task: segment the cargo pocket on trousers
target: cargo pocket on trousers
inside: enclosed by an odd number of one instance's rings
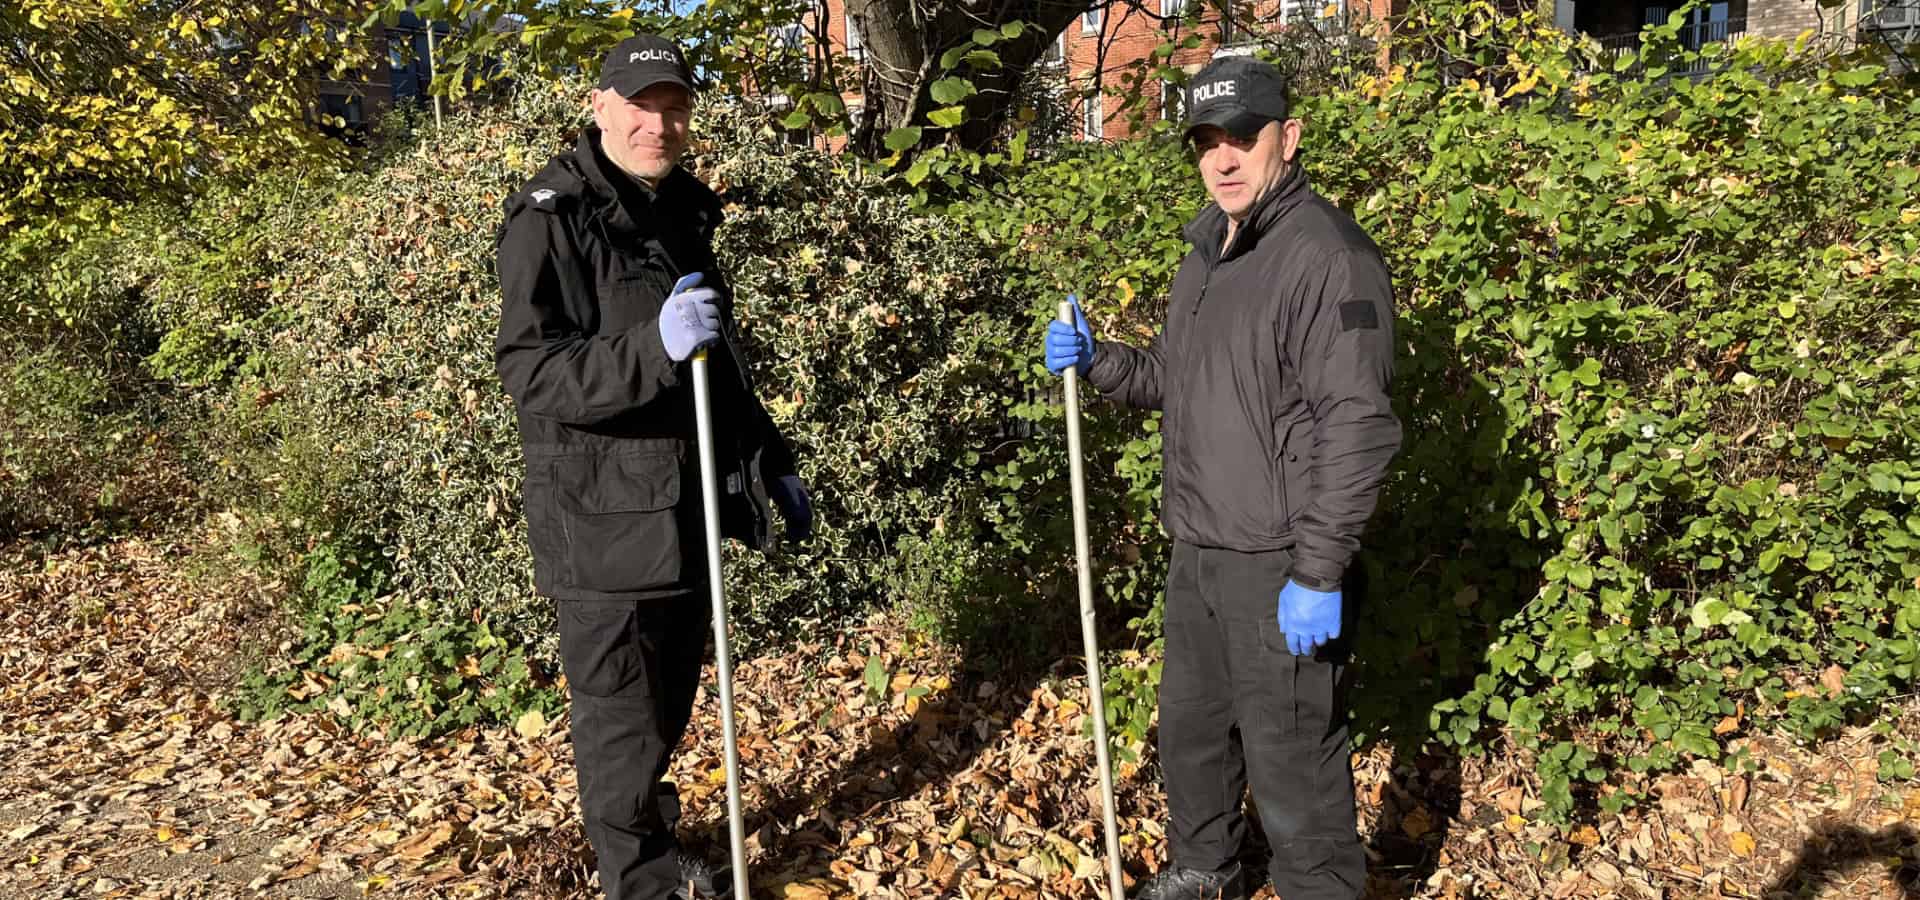
[[[594,697],[612,697],[635,682],[642,674],[635,630],[636,609],[631,602],[598,603],[562,600],[558,602],[556,612],[562,666],[571,690]]]
[[[1272,660],[1269,670],[1280,682],[1277,694],[1282,706],[1279,717],[1284,739],[1310,742],[1322,740],[1333,731],[1333,718],[1338,707],[1339,667],[1323,658],[1324,648],[1316,655],[1296,656],[1287,648],[1285,636],[1275,621],[1262,624],[1263,643]]]
[[[570,457],[556,460],[554,478],[559,512],[565,535],[569,585],[584,590],[608,594],[673,587],[682,579],[682,557],[676,508],[680,493],[680,460],[671,453],[651,453],[609,457]]]

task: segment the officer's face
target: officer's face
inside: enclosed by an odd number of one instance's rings
[[[1216,126],[1200,126],[1193,133],[1194,148],[1200,170],[1209,193],[1227,215],[1236,221],[1242,220],[1264,194],[1284,176],[1298,148],[1301,126],[1298,120],[1289,119],[1284,122],[1268,122],[1255,136],[1248,138],[1237,137]]]
[[[656,83],[627,99],[614,90],[596,90],[591,97],[594,117],[602,132],[602,149],[615,164],[631,175],[655,183],[669,172],[688,146],[692,99],[684,88],[670,83]]]

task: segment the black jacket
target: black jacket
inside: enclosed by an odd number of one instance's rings
[[[683,593],[705,583],[703,521],[691,372],[667,356],[658,329],[658,313],[679,276],[698,270],[721,294],[724,340],[711,348],[709,372],[724,534],[762,548],[769,538],[765,482],[794,471],[791,453],[752,390],[735,330],[731,296],[710,244],[722,217],[719,197],[678,167],[650,192],[614,167],[598,149],[599,131],[588,129],[572,151],[557,156],[524,187],[507,198],[496,261],[504,299],[495,350],[496,370],[515,402],[526,467],[524,497],[538,591],[556,599],[635,599]]]
[[[1387,394],[1393,363],[1392,286],[1378,250],[1353,219],[1314,193],[1298,164],[1252,210],[1223,251],[1227,218],[1218,205],[1209,205],[1184,231],[1193,246],[1173,281],[1166,326],[1147,350],[1116,343],[1100,343],[1086,378],[1108,398],[1135,407],[1164,410],[1164,523],[1172,538],[1199,546],[1251,551],[1293,548],[1295,581],[1320,590],[1339,586],[1402,436]]]

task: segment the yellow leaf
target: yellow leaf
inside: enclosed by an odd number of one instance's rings
[[[716,785],[725,783],[727,779],[725,767],[721,766],[710,770],[708,777],[709,782]]]
[[[1538,74],[1531,74],[1510,86],[1502,96],[1506,98],[1532,91],[1537,86],[1539,79]]]
[[[791,883],[785,886],[783,896],[788,900],[832,900],[834,895],[829,889],[819,886],[823,884],[832,884],[822,879],[817,879],[809,882],[799,882]]]
[[[611,14],[610,18],[623,21],[632,19],[635,11],[631,8],[623,8]]]
[[[1619,151],[1619,162],[1623,163],[1630,163],[1637,159],[1644,148],[1640,142],[1636,141],[1632,141],[1628,147]]]
[[[169,843],[174,840],[177,835],[175,831],[169,826],[163,825],[156,828],[154,832],[156,842],[161,843]]]
[[[515,730],[517,734],[530,740],[538,738],[547,730],[548,724],[542,712],[538,709],[529,709],[518,717],[515,722]]]
[[[1731,847],[1736,856],[1743,857],[1750,857],[1756,849],[1756,839],[1746,831],[1739,831],[1731,835],[1730,841]]]

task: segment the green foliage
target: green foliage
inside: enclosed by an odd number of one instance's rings
[[[1358,733],[1482,752],[1505,725],[1538,757],[1551,811],[1565,817],[1601,782],[1728,754],[1726,741],[1759,720],[1814,738],[1908,689],[1920,651],[1911,631],[1920,604],[1914,420],[1920,380],[1910,339],[1920,328],[1916,286],[1915,100],[1854,59],[1823,65],[1764,42],[1707,50],[1711,78],[1617,77],[1555,29],[1470,3],[1409,40],[1433,39],[1483,66],[1465,80],[1419,58],[1343,90],[1302,98],[1307,165],[1319,190],[1352,211],[1383,248],[1401,289],[1396,403],[1409,435],[1365,554]],[[1008,258],[1008,293],[1040,298],[1036,323],[1067,290],[1080,290],[1100,335],[1143,342],[1158,325],[1157,297],[1185,249],[1175,230],[1197,203],[1196,180],[1173,147],[1136,144],[1033,169],[949,212]],[[1157,585],[1128,559],[1163,559],[1165,548],[1146,514],[1158,476],[1152,423],[1094,408],[1093,472],[1114,473],[1093,485],[1095,522],[1135,521],[1138,555],[1098,549],[1107,584]],[[1038,439],[988,478],[1010,489],[1002,509],[1059,508],[1037,483],[1065,468]],[[1648,32],[1646,46],[1673,67],[1696,65],[1667,27]],[[1119,683],[1145,703],[1151,679]],[[1609,793],[1611,808],[1634,802],[1630,790]]]
[[[137,285],[118,261],[126,243],[119,235],[103,234],[77,244],[43,236],[29,264],[0,267],[0,535],[92,539],[151,524],[178,511],[193,498],[181,481],[180,434],[176,413],[160,385],[145,377],[139,362],[156,340]]]
[[[1412,679],[1459,671],[1446,652],[1481,647],[1471,690],[1433,705],[1429,724],[1440,741],[1473,751],[1488,727],[1503,721],[1541,748],[1556,811],[1567,812],[1571,785],[1603,779],[1602,751],[1636,772],[1727,752],[1715,725],[1742,712],[1814,737],[1898,694],[1920,657],[1910,632],[1920,561],[1910,554],[1919,368],[1907,350],[1918,325],[1915,229],[1914,96],[1871,79],[1854,59],[1816,67],[1763,42],[1707,50],[1710,78],[1617,78],[1538,21],[1488,19],[1471,49],[1505,62],[1452,86],[1421,62],[1363,87],[1368,103],[1312,102],[1307,110],[1327,146],[1322,188],[1352,206],[1408,289],[1402,326],[1412,346],[1401,372],[1410,439],[1376,544],[1417,549],[1379,567],[1398,627],[1375,633],[1370,651]],[[1648,31],[1645,46],[1675,65],[1692,66],[1668,26]],[[1374,692],[1371,701],[1415,706],[1402,691]]]
[[[301,630],[288,657],[247,672],[230,702],[237,715],[249,721],[288,713],[325,711],[356,730],[378,726],[397,736],[428,736],[479,723],[513,721],[530,709],[550,718],[557,715],[562,699],[522,645],[497,632],[485,617],[449,617],[429,604],[411,604],[380,594],[387,580],[385,561],[378,552],[325,543],[306,555],[299,616]]]
[[[580,122],[578,82],[527,84],[505,109],[460,115],[427,146],[398,148],[370,174],[317,184],[268,179],[256,194],[209,198],[153,266],[155,295],[181,290],[166,304],[169,332],[244,336],[240,343],[200,342],[214,351],[155,356],[154,365],[185,384],[202,384],[209,496],[236,519],[239,543],[268,566],[297,569],[315,540],[380,547],[395,608],[426,609],[451,622],[479,615],[519,645],[549,649],[548,606],[533,595],[520,504],[521,464],[511,405],[493,372],[491,342],[498,306],[491,240],[501,198],[563,146],[557,139]],[[743,331],[769,406],[795,444],[815,491],[820,526],[812,543],[770,557],[729,551],[736,624],[746,646],[907,598],[901,586],[946,583],[970,598],[974,573],[928,565],[972,533],[978,483],[949,463],[952,448],[996,441],[1011,386],[983,358],[982,347],[1008,345],[1019,325],[996,311],[985,255],[905,199],[886,197],[856,161],[793,151],[774,133],[717,105],[703,108],[697,166],[732,202],[719,245],[739,295]]]
[[[31,262],[29,252],[47,241],[77,240],[107,227],[133,202],[161,194],[178,197],[206,178],[296,161],[321,162],[340,159],[341,146],[323,140],[309,115],[315,75],[339,79],[366,60],[367,45],[356,31],[324,24],[359,7],[330,0],[281,0],[271,3],[153,3],[113,0],[83,6],[42,0],[24,0],[0,10],[0,234],[0,261]]]

